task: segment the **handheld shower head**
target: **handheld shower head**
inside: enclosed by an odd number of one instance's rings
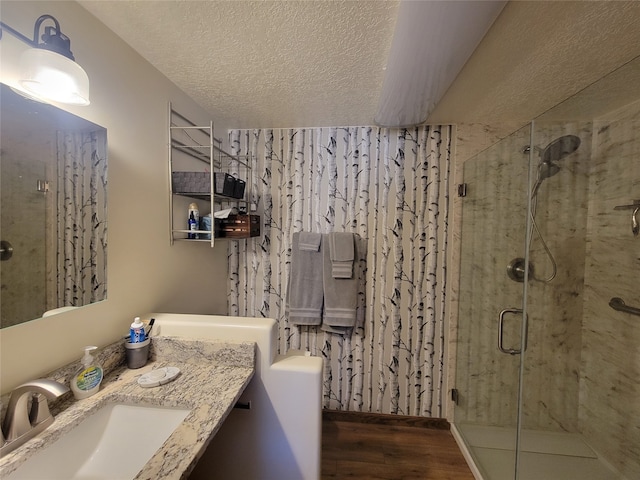
[[[537,187],[544,180],[553,176],[560,171],[560,167],[555,162],[559,161],[577,150],[581,143],[580,138],[574,135],[564,135],[553,140],[541,151],[540,155],[541,161],[538,167],[538,172]]]
[[[540,162],[538,166],[537,178],[532,188],[530,200],[531,200],[529,213],[533,229],[537,232],[543,247],[552,265],[552,273],[541,281],[548,283],[554,279],[557,273],[557,265],[552,253],[545,241],[537,225],[536,220],[537,199],[538,191],[544,180],[553,176],[561,170],[560,166],[555,163],[578,149],[581,143],[580,138],[574,135],[564,135],[553,140],[543,149],[535,148],[540,152]]]
[[[564,135],[552,141],[542,150],[541,157],[542,164],[553,164],[553,162],[560,160],[577,150],[581,143],[580,138],[574,135]]]
[[[541,150],[540,157],[541,160],[538,166],[538,177],[532,189],[532,196],[535,197],[541,184],[544,180],[557,174],[562,169],[555,162],[560,160],[577,150],[581,143],[580,138],[574,135],[565,135],[555,139],[548,144],[545,148]]]

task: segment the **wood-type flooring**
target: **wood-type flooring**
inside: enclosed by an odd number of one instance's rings
[[[338,479],[398,480],[475,480],[449,429],[446,421],[439,419],[417,419],[413,417],[399,417],[387,415],[356,414],[348,412],[324,411],[323,415],[322,464],[322,480]]]

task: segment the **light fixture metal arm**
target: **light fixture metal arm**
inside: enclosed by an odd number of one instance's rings
[[[89,105],[89,79],[83,68],[75,62],[75,58],[70,48],[70,38],[61,32],[59,21],[51,15],[46,14],[38,17],[34,25],[32,40],[4,22],[0,22],[0,40],[5,31],[9,33],[30,47],[21,54],[18,64],[20,72],[17,83],[15,87],[29,96],[44,101],[50,101],[76,105]]]
[[[70,49],[70,41],[68,37],[61,32],[60,24],[56,18],[48,14],[40,16],[35,22],[34,27],[33,40],[29,38],[3,22],[0,22],[2,29],[6,29],[10,33],[23,42],[34,48],[40,48],[52,51],[75,61],[75,59]],[[44,22],[49,20],[53,22],[53,26],[45,26],[41,36],[40,33]]]
[[[12,27],[1,21],[0,22],[0,38],[2,38],[2,34],[5,30],[9,33],[23,42],[27,44],[32,47],[37,47],[38,44],[36,40],[31,40],[26,36],[16,30]]]

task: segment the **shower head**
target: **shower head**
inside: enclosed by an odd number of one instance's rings
[[[580,138],[574,135],[564,135],[552,141],[542,150],[540,155],[541,161],[539,165],[539,181],[540,181],[553,176],[560,171],[560,167],[555,162],[562,159],[568,155],[576,151],[579,147],[581,143]]]
[[[544,180],[557,174],[561,169],[555,162],[562,159],[568,155],[576,151],[579,147],[581,143],[580,138],[574,135],[564,135],[550,142],[545,148],[541,150],[540,156],[541,160],[538,166],[538,177],[532,190],[532,196],[535,197],[540,186]]]
[[[553,162],[560,160],[578,149],[581,143],[580,138],[574,135],[564,135],[550,142],[542,151],[541,156],[542,164],[549,164],[553,165]]]

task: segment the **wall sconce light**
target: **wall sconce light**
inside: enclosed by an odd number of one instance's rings
[[[52,15],[42,15],[35,21],[33,41],[3,22],[0,22],[0,37],[6,31],[31,47],[22,54],[20,61],[20,73],[19,86],[28,94],[38,99],[76,105],[89,105],[89,79],[83,68],[77,64],[71,51],[69,38],[61,32],[59,23]],[[43,23],[48,20],[53,22],[53,26],[49,25],[43,27]],[[40,34],[42,28],[44,33]]]

